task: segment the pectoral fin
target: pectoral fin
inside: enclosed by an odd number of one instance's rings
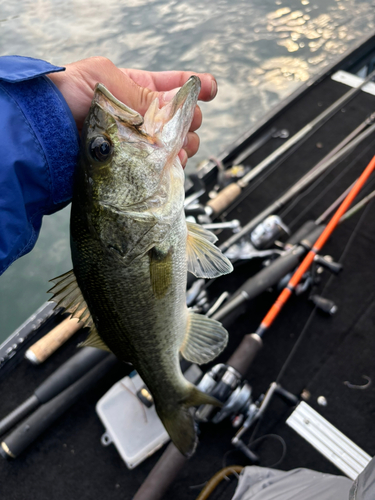
[[[188,231],[187,244],[187,260],[188,270],[198,278],[214,278],[231,272],[233,268],[231,263],[213,243],[216,237],[212,233],[197,225],[187,222]]]
[[[216,243],[218,239],[214,233],[204,228],[200,225],[199,224],[188,221],[186,222],[187,226],[188,232],[193,236],[204,238],[211,242],[212,244]]]
[[[180,351],[184,358],[191,362],[200,364],[207,363],[217,357],[223,350],[226,346],[228,341],[228,333],[222,325],[217,321],[202,315],[189,312],[188,318],[187,329]]]

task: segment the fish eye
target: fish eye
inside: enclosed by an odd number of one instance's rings
[[[107,160],[111,153],[112,149],[111,142],[107,138],[102,136],[98,136],[91,141],[89,149],[91,155],[94,160],[101,162]]]

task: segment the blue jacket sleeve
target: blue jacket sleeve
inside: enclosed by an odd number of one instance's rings
[[[72,192],[72,179],[79,148],[79,136],[73,117],[62,95],[46,74],[64,70],[45,61],[17,56],[5,56],[0,58],[0,126],[2,142],[1,148],[0,179],[0,275],[14,261],[31,250],[35,244],[40,230],[43,215],[50,214],[60,209],[70,201]]]

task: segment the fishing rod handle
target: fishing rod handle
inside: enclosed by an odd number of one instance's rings
[[[133,500],[161,500],[166,492],[177,476],[187,463],[188,459],[179,452],[172,442],[170,443],[159,460],[149,474],[133,498]]]
[[[83,376],[91,369],[110,355],[109,352],[91,347],[78,348],[76,354],[58,368],[34,391],[34,395],[37,397],[40,404],[44,404],[60,393]]]
[[[296,246],[272,262],[246,281],[237,291],[234,296],[227,301],[211,318],[221,322],[225,318],[242,304],[253,299],[271,287],[275,286],[281,279],[295,268],[300,262],[302,257],[306,256],[306,249],[301,246]],[[229,318],[223,325],[228,328],[230,322],[234,320],[235,316]]]
[[[217,216],[233,203],[240,194],[242,190],[239,184],[236,182],[230,184],[224,188],[218,193],[216,197],[207,202],[207,206],[211,208],[213,212],[213,215]]]
[[[80,329],[81,329],[84,323],[76,318],[69,317],[65,319],[28,349],[25,354],[25,358],[34,364],[41,364],[55,352],[60,347],[75,333]]]
[[[254,333],[245,335],[243,339],[240,344],[234,352],[229,359],[226,364],[230,366],[239,372],[243,376],[245,376],[249,369],[256,356],[263,346],[263,342],[260,336]]]
[[[0,421],[0,436],[4,434],[29,414],[40,406],[59,394],[61,392],[77,380],[88,371],[110,354],[108,352],[88,347],[79,350],[79,352],[62,365],[37,388],[32,396],[22,403]]]
[[[16,458],[50,426],[69,408],[77,401],[81,398],[83,394],[89,389],[111,369],[118,360],[114,355],[110,354],[80,379],[56,397],[40,407],[9,435],[2,441],[0,448],[0,455],[4,458]]]
[[[38,399],[35,395],[33,395],[25,401],[14,410],[3,418],[0,422],[0,437],[16,425],[16,424],[33,411],[40,406]]]
[[[312,231],[314,231],[317,226],[317,224],[312,220],[308,220],[294,233],[290,236],[286,242],[286,246],[291,246],[295,245],[299,243],[306,238],[308,238]]]
[[[251,180],[252,180],[267,168],[270,164],[281,156],[285,152],[298,142],[311,130],[311,126],[308,124],[262,161],[240,180],[238,182],[230,184],[219,192],[217,196],[206,204],[213,210],[214,215],[218,216],[234,202],[241,193],[243,188],[247,187]]]

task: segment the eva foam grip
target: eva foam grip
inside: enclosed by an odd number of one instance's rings
[[[227,364],[235,369],[243,376],[245,376],[252,363],[260,349],[262,348],[263,344],[261,337],[255,333],[245,335],[241,343],[229,359]]]
[[[174,445],[173,443],[170,443],[157,463],[151,471],[134,497],[133,500],[161,500],[169,487],[171,485],[178,474],[184,467],[188,459],[181,454]]]
[[[217,196],[208,202],[207,204],[213,211],[215,215],[218,215],[231,205],[240,194],[242,190],[240,186],[236,183],[232,183],[220,191]]]
[[[5,458],[15,458],[25,450],[30,445],[67,410],[75,403],[81,399],[83,394],[96,384],[117,362],[116,357],[112,354],[107,353],[106,357],[81,378],[57,396],[41,406],[33,413],[28,417],[1,442],[1,455]]]

